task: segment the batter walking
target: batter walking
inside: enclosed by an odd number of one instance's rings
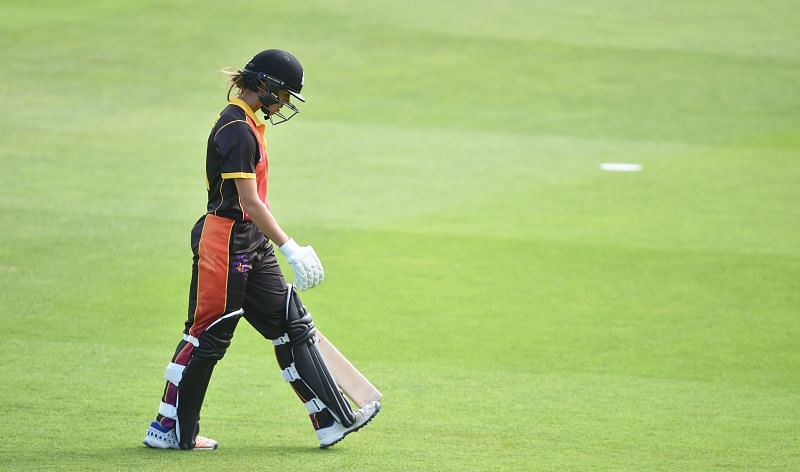
[[[265,125],[255,114],[259,109],[273,125],[287,121],[300,112],[291,99],[302,101],[303,69],[298,60],[286,51],[271,49],[260,52],[241,70],[228,71],[230,78],[229,101],[209,134],[206,159],[207,213],[198,220],[191,233],[193,260],[188,316],[182,338],[165,370],[166,383],[156,419],[148,428],[144,441],[148,447],[192,450],[212,450],[218,447],[217,441],[198,435],[200,410],[215,364],[225,355],[239,320],[243,318],[273,344],[282,376],[292,387],[307,410],[321,447],[326,448],[368,423],[380,410],[379,402],[372,402],[354,411],[337,386],[317,348],[313,321],[296,291],[309,289],[324,281],[322,264],[311,246],[300,246],[284,232],[270,211],[267,196],[268,159],[264,138]],[[294,272],[294,284],[285,283],[270,240],[278,245]]]

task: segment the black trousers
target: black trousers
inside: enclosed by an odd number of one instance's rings
[[[288,288],[277,261],[273,247],[252,222],[239,222],[209,214],[200,218],[191,232],[191,247],[194,255],[189,297],[188,313],[183,339],[179,342],[168,369],[181,372],[188,364],[203,332],[225,315],[244,312],[243,316],[261,335],[268,339],[279,338],[285,331],[285,311]],[[176,413],[178,386],[169,380],[165,386],[158,418],[161,422],[171,423]]]
[[[283,334],[287,289],[287,285],[277,261],[273,246],[252,222],[237,222],[212,215],[206,215],[199,220],[192,231],[192,249],[194,256],[185,334],[196,337],[202,330],[221,316],[243,308],[246,320],[267,339],[274,339]]]

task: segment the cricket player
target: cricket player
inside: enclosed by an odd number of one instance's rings
[[[148,447],[190,450],[212,450],[218,447],[217,441],[198,435],[201,406],[215,365],[224,356],[239,321],[243,318],[273,344],[282,377],[290,384],[308,412],[321,448],[329,447],[368,423],[380,411],[380,403],[373,401],[354,411],[339,389],[317,347],[313,320],[297,293],[319,285],[325,279],[322,265],[312,246],[302,246],[286,234],[271,213],[267,197],[269,164],[264,135],[265,125],[255,114],[260,110],[273,125],[287,121],[300,111],[291,100],[306,101],[301,94],[304,76],[301,64],[291,53],[271,48],[259,53],[241,70],[229,70],[228,105],[223,109],[208,138],[206,160],[207,213],[198,220],[191,233],[191,245],[194,253],[187,320],[182,338],[165,370],[166,383],[156,419],[148,428],[144,441]],[[286,284],[278,264],[272,242],[278,246],[294,272],[294,284]]]

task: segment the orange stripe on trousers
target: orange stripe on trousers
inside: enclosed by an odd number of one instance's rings
[[[189,331],[190,335],[197,337],[211,324],[225,313],[227,300],[227,289],[229,262],[229,245],[231,232],[234,221],[229,219],[208,214],[205,220],[199,244],[199,252],[196,308],[192,326]]]

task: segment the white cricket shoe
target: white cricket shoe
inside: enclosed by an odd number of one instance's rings
[[[180,449],[175,428],[168,428],[157,421],[153,421],[148,428],[144,442],[145,445],[151,448],[168,449]],[[217,449],[218,444],[215,440],[199,436],[195,437],[195,447],[191,450],[212,450]]]
[[[354,412],[356,420],[350,427],[345,427],[339,422],[334,420],[333,425],[316,431],[317,436],[320,443],[320,448],[326,448],[342,440],[347,434],[357,431],[371,421],[381,409],[380,402],[374,401],[369,403],[360,409]]]

